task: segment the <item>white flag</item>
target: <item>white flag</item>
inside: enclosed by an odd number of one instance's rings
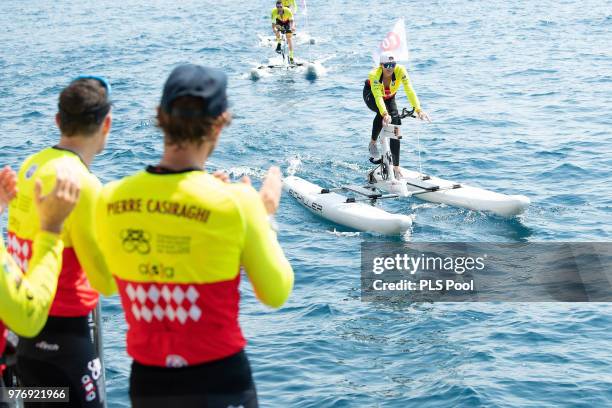
[[[377,49],[373,52],[372,56],[375,64],[378,65],[380,55],[384,52],[392,52],[397,61],[407,61],[409,58],[404,18],[400,18],[395,24],[392,31],[388,32],[385,37],[379,45]]]

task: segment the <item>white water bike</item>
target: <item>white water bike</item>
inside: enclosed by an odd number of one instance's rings
[[[391,139],[401,139],[401,119],[414,116],[414,110],[410,111],[404,108],[401,114],[394,119],[392,124],[384,127],[379,139],[381,146],[381,157],[371,161],[378,166],[367,172],[366,178],[367,184],[362,186],[348,185],[330,189],[325,189],[296,176],[286,177],[283,182],[284,189],[304,206],[314,213],[338,224],[344,225],[357,230],[390,234],[401,233],[409,229],[412,223],[412,217],[400,214],[393,214],[374,206],[379,200],[409,197],[416,197],[427,201],[475,210],[489,212],[502,217],[512,217],[523,212],[530,204],[529,198],[521,195],[506,195],[453,182],[402,168],[396,175],[393,169],[393,163],[389,143]]]
[[[295,61],[291,64],[290,60],[287,37],[286,39],[287,32],[285,26],[277,26],[281,36],[281,43],[280,54],[282,58],[282,64],[274,64],[262,65],[258,67],[258,69],[269,68],[283,68],[288,69],[298,67],[305,65],[304,63],[296,63]]]

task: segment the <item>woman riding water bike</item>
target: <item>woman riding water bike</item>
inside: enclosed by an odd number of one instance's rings
[[[417,96],[411,84],[406,68],[396,63],[394,55],[388,51],[380,55],[380,65],[370,72],[363,88],[363,98],[368,108],[377,113],[373,121],[371,139],[369,147],[371,161],[380,157],[376,142],[383,127],[392,124],[401,124],[395,98],[400,85],[403,85],[410,104],[414,107],[417,118],[430,121],[428,114],[422,110]],[[399,178],[400,141],[396,139],[390,139],[390,147],[393,158],[394,174]]]

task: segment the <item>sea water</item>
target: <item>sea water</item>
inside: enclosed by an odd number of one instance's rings
[[[362,84],[372,66],[371,53],[398,17],[405,17],[411,59],[405,63],[423,107],[432,117],[432,124],[405,121],[401,165],[453,180],[505,193],[528,195],[533,203],[523,216],[510,220],[411,199],[383,203],[388,211],[416,214],[410,237],[383,237],[351,231],[317,218],[285,194],[279,210],[280,240],[296,272],[295,289],[285,308],[273,312],[257,302],[246,278],[242,284],[241,321],[262,407],[612,406],[611,308],[605,304],[436,304],[383,305],[360,302],[359,250],[362,241],[484,241],[488,242],[607,241],[612,233],[612,118],[612,2],[608,0],[562,1],[431,1],[427,2],[359,1],[309,2],[307,18],[300,11],[297,29],[317,40],[296,45],[296,59],[320,64],[322,75],[308,79],[300,69],[271,71],[254,82],[249,71],[275,56],[273,48],[263,46],[260,37],[271,35],[269,15],[274,2],[150,1],[3,1],[0,10],[0,162],[17,168],[26,156],[58,141],[54,119],[59,91],[78,74],[93,73],[109,77],[113,88],[113,129],[107,148],[91,168],[105,182],[127,175],[157,162],[163,145],[153,118],[164,80],[176,64],[189,62],[222,68],[229,76],[229,97],[234,118],[210,161],[210,169],[226,169],[235,177],[247,174],[257,181],[271,164],[325,187],[364,182],[372,117],[361,98]],[[129,358],[125,351],[125,323],[117,296],[102,300],[109,407],[128,406]],[[401,89],[396,100],[401,107],[408,103]]]

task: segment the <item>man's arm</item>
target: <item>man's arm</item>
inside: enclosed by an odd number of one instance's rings
[[[368,78],[370,82],[370,87],[380,114],[383,117],[387,115],[387,111],[386,106],[384,102],[383,96],[384,92],[384,86],[379,80],[382,72],[378,69],[374,69],[374,70],[370,72]]]
[[[70,237],[78,259],[86,274],[93,288],[106,296],[112,295],[118,291],[113,277],[108,267],[105,259],[98,245],[97,235],[95,231],[96,220],[95,215],[97,200],[102,188],[99,182],[88,179],[87,185],[83,185],[79,201],[71,217]]]
[[[415,91],[414,90],[407,72],[405,68],[402,65],[400,72],[400,76],[405,92],[410,103],[415,109],[416,112],[419,112],[421,109],[420,103]]]
[[[61,268],[63,244],[58,235],[42,231],[37,234],[33,242],[33,253],[28,274],[24,275],[6,250],[4,243],[0,239],[0,260],[3,269],[0,273],[0,319],[12,330],[21,336],[32,337],[38,334],[46,322],[51,305],[56,293],[58,278]]]
[[[266,305],[277,308],[281,306],[287,299],[292,290],[294,279],[293,271],[277,240],[276,233],[271,229],[267,212],[258,193],[251,186],[241,186],[241,202],[246,231],[245,240],[241,261],[253,286],[258,299]]]
[[[276,22],[276,18],[275,14],[276,9],[273,9],[271,13],[271,19],[272,29],[275,35],[277,34]]]
[[[294,17],[292,12],[290,8],[286,8],[285,11],[285,12],[287,15],[289,26],[293,32],[294,29],[295,31],[295,26]]]

